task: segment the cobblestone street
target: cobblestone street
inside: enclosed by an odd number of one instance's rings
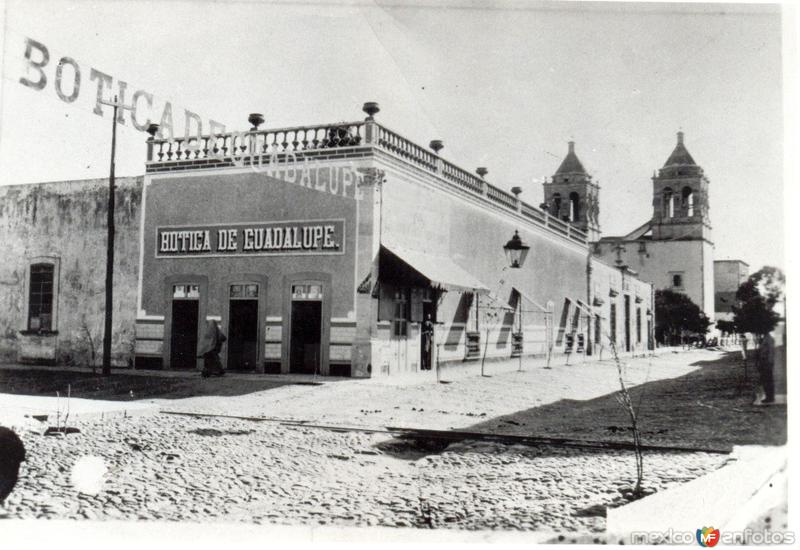
[[[288,385],[241,395],[149,400],[165,410],[281,418],[339,426],[357,426],[365,431],[337,431],[309,426],[229,418],[181,416],[156,412],[133,417],[77,419],[69,423],[81,432],[52,438],[29,430],[22,434],[28,453],[17,488],[6,503],[8,518],[253,522],[267,524],[523,530],[596,537],[605,529],[604,508],[620,502],[621,492],[634,484],[635,466],[633,451],[513,445],[482,441],[443,442],[405,439],[366,431],[393,425],[442,429],[476,429],[504,433],[627,440],[625,433],[609,434],[604,425],[619,423],[614,408],[605,404],[616,391],[613,364],[597,363],[464,378],[448,384],[371,381],[342,381],[314,385]],[[708,408],[695,406],[707,379],[720,388],[727,384],[725,372],[736,373],[719,352],[699,351],[628,361],[626,380],[631,386],[650,387],[648,418],[660,418],[658,442],[679,445],[687,439],[686,416],[671,417],[664,411],[697,409],[695,432],[714,431],[717,444],[736,439],[742,420],[732,416],[708,416]],[[692,480],[724,465],[730,459],[726,454],[646,451],[644,487],[658,491]],[[98,495],[79,494],[70,479],[74,464],[85,455],[101,457],[109,469]],[[726,389],[713,403],[753,422],[771,419],[725,402]],[[775,420],[786,412],[771,410]],[[544,418],[552,403],[551,420]],[[780,421],[773,432],[780,435]]]
[[[18,488],[6,504],[11,518],[210,520],[286,524],[422,527],[448,527],[464,529],[508,529],[562,532],[602,532],[605,518],[580,512],[596,504],[607,504],[619,496],[618,489],[631,486],[634,463],[631,451],[592,451],[479,443],[455,443],[444,449],[423,449],[387,439],[385,434],[346,433],[235,420],[179,417],[160,414],[77,425],[83,432],[62,437],[24,436],[29,453]],[[646,486],[660,489],[689,480],[724,464],[726,456],[701,453],[647,453]],[[83,455],[102,456],[110,470],[101,492],[97,496],[79,495],[69,481],[73,463]]]

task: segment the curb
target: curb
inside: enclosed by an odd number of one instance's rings
[[[786,480],[785,473],[788,457],[787,446],[778,447],[754,446],[735,446],[731,456],[734,461],[711,473],[671,489],[654,494],[621,507],[607,510],[607,539],[609,543],[622,544],[685,543],[684,538],[688,532],[693,538],[697,529],[711,525],[723,532],[743,531],[749,524],[771,507],[779,504],[786,493]],[[658,537],[658,540],[634,540],[639,533]]]

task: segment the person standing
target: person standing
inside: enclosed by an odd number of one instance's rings
[[[18,481],[20,466],[26,457],[26,450],[19,436],[12,430],[6,427],[0,426],[0,504],[2,504],[12,491]]]
[[[219,326],[218,321],[209,318],[206,323],[206,331],[198,350],[198,357],[203,357],[203,368],[201,373],[203,377],[218,376],[224,376],[224,371],[219,354],[226,338]]]
[[[757,354],[757,366],[761,385],[765,396],[761,403],[764,404],[774,403],[775,399],[774,374],[775,352],[775,342],[771,333],[767,333],[762,339]]]
[[[432,353],[434,330],[434,324],[429,313],[423,322],[422,327],[422,347],[423,351],[422,360],[422,370],[431,370],[432,366]]]

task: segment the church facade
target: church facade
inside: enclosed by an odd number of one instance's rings
[[[714,319],[714,244],[712,238],[708,194],[709,181],[702,167],[697,164],[685,145],[683,132],[678,132],[676,145],[665,163],[652,178],[652,217],[626,235],[601,237],[598,221],[598,196],[599,190],[575,153],[574,143],[570,142],[568,154],[550,181],[544,184],[545,208],[554,216],[573,224],[590,234],[592,254],[610,264],[629,269],[643,280],[651,282],[656,289],[667,289],[686,294],[710,319]]]

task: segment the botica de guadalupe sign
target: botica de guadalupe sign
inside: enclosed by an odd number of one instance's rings
[[[334,220],[293,221],[195,226],[172,226],[158,227],[156,233],[156,257],[197,257],[267,255],[327,255],[344,253],[344,220]]]

